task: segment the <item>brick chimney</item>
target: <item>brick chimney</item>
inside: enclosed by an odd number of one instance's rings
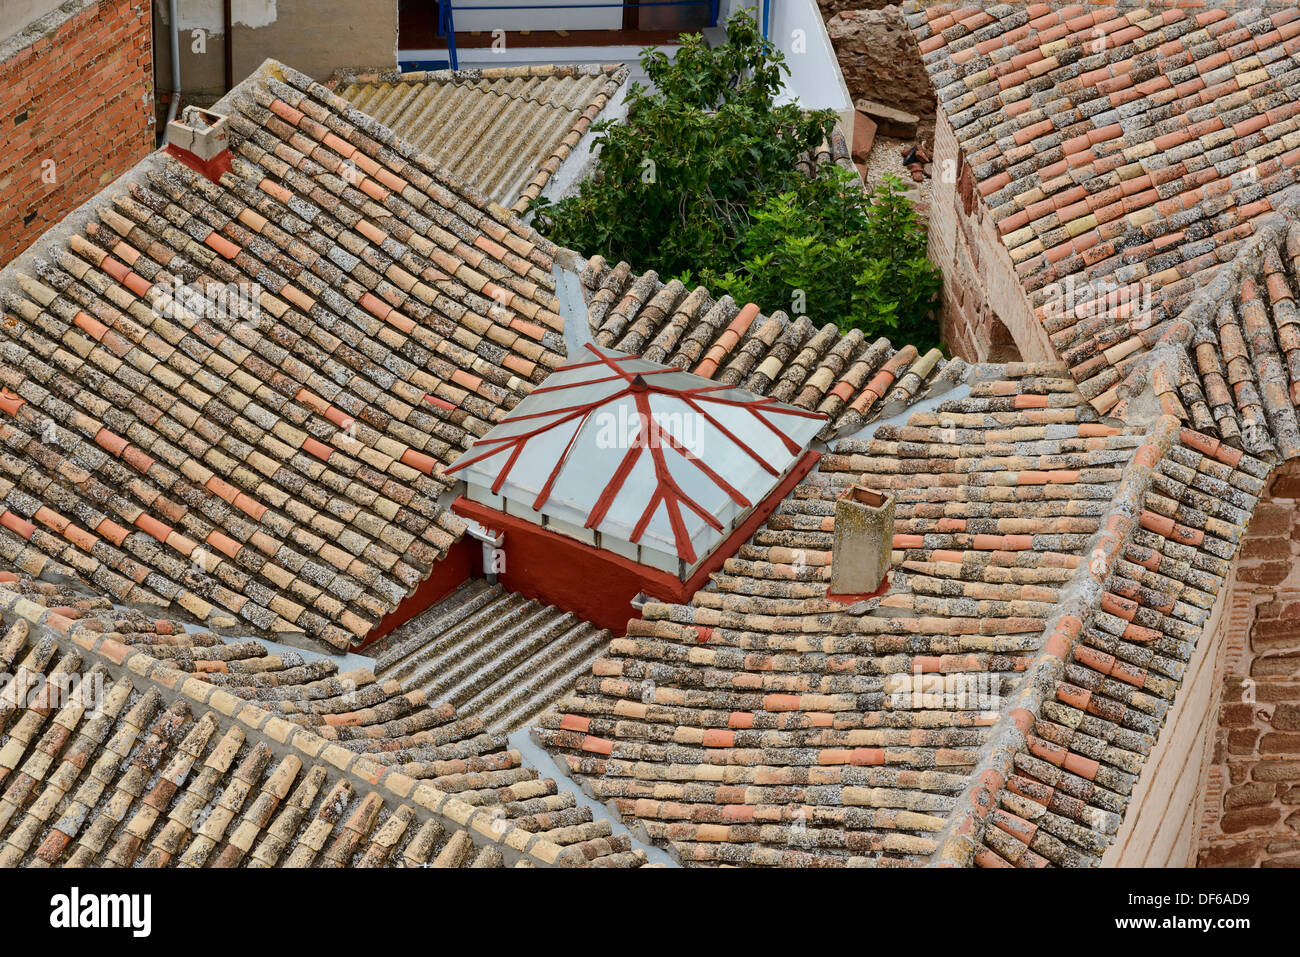
[[[232,161],[228,146],[228,121],[225,116],[187,105],[182,112],[181,117],[168,123],[166,152],[184,164],[214,182],[218,182],[222,174],[232,169]]]
[[[895,500],[893,496],[855,484],[851,486],[836,500],[833,539],[831,584],[827,597],[836,600],[855,601],[882,593],[888,585],[887,576],[890,568],[894,525]]]

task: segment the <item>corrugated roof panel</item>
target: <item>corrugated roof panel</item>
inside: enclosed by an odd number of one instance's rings
[[[626,80],[626,67],[575,67],[543,66],[474,71],[339,76],[336,83],[343,96],[430,156],[436,162],[503,205],[522,214]]]

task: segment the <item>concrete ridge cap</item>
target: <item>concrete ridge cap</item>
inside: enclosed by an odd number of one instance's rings
[[[1118,402],[1102,417],[1129,426],[1141,426],[1143,417],[1142,399],[1146,400],[1146,415],[1172,415],[1190,424],[1179,402],[1173,395],[1180,380],[1180,367],[1185,364],[1194,369],[1193,359],[1188,343],[1180,333],[1184,327],[1176,326],[1149,350],[1139,355],[1127,374],[1114,388]],[[1162,376],[1169,389],[1159,395],[1154,387],[1156,376]],[[1138,399],[1138,409],[1132,409],[1129,404]],[[1157,405],[1160,413],[1153,412]]]
[[[1028,736],[1044,703],[1070,656],[1079,637],[1099,609],[1119,552],[1140,522],[1141,509],[1159,463],[1178,439],[1183,424],[1172,415],[1162,415],[1145,435],[1143,444],[1135,449],[1098,530],[1085,547],[1084,559],[1061,588],[1056,613],[1044,627],[1044,642],[1024,672],[1018,690],[1006,701],[983,746],[968,782],[936,839],[936,848],[928,862],[930,866],[971,867],[990,811],[996,806],[997,797],[1014,768],[1015,755],[1028,751]]]
[[[56,8],[31,21],[15,33],[0,41],[0,62],[7,60],[55,31],[65,23],[94,6],[98,6],[99,0],[66,0]]]

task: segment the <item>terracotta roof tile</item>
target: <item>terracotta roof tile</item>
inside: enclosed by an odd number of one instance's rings
[[[96,199],[80,229],[64,228],[2,274],[4,305],[15,318],[0,344],[0,377],[11,400],[0,428],[14,457],[4,480],[9,529],[64,562],[71,542],[83,575],[108,577],[120,598],[176,605],[217,625],[239,619],[268,632],[300,631],[340,648],[362,637],[414,588],[461,533],[461,523],[438,504],[447,482],[437,473],[564,359],[550,266],[555,247],[473,189],[441,172],[391,132],[306,77],[270,62],[217,106],[229,116],[234,169],[215,184],[159,153]]]
[[[75,866],[501,866],[519,859],[544,864],[638,867],[647,856],[550,780],[543,780],[477,719],[460,719],[450,704],[430,706],[424,697],[365,671],[341,674],[330,660],[269,651],[258,641],[234,641],[120,608],[85,585],[41,583],[20,572],[0,571],[0,669],[42,683],[18,708],[0,700],[0,866],[68,864]],[[89,697],[55,698],[51,689],[65,677],[80,679]]]

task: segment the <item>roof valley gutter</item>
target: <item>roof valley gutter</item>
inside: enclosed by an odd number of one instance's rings
[[[1028,741],[1043,703],[1053,697],[1056,685],[1079,639],[1107,589],[1113,567],[1138,524],[1143,505],[1160,462],[1179,438],[1182,423],[1173,416],[1160,416],[1125,470],[1101,527],[1088,543],[1079,567],[1061,589],[1057,612],[1043,631],[1044,641],[993,725],[972,774],[935,841],[936,847],[929,860],[930,866],[972,867],[991,811],[996,807],[999,794],[1014,771],[1016,755],[1028,751]]]
[[[520,752],[525,766],[530,766],[542,777],[552,777],[559,785],[568,782],[567,792],[573,795],[579,804],[588,808],[593,813],[593,820],[606,820],[610,822],[614,835],[625,834],[631,839],[633,848],[645,851],[649,864],[673,868],[683,867],[680,861],[670,852],[652,842],[641,825],[634,831],[612,805],[603,804],[591,796],[584,784],[573,778],[564,762],[558,760],[533,740],[530,728],[522,728],[508,734],[507,741],[510,747]],[[633,825],[639,825],[639,821],[633,817]]]
[[[563,336],[567,356],[572,359],[584,354],[584,347],[593,341],[589,309],[580,273],[587,264],[578,254],[566,249],[560,249],[556,254],[552,267],[556,295],[563,324]]]

